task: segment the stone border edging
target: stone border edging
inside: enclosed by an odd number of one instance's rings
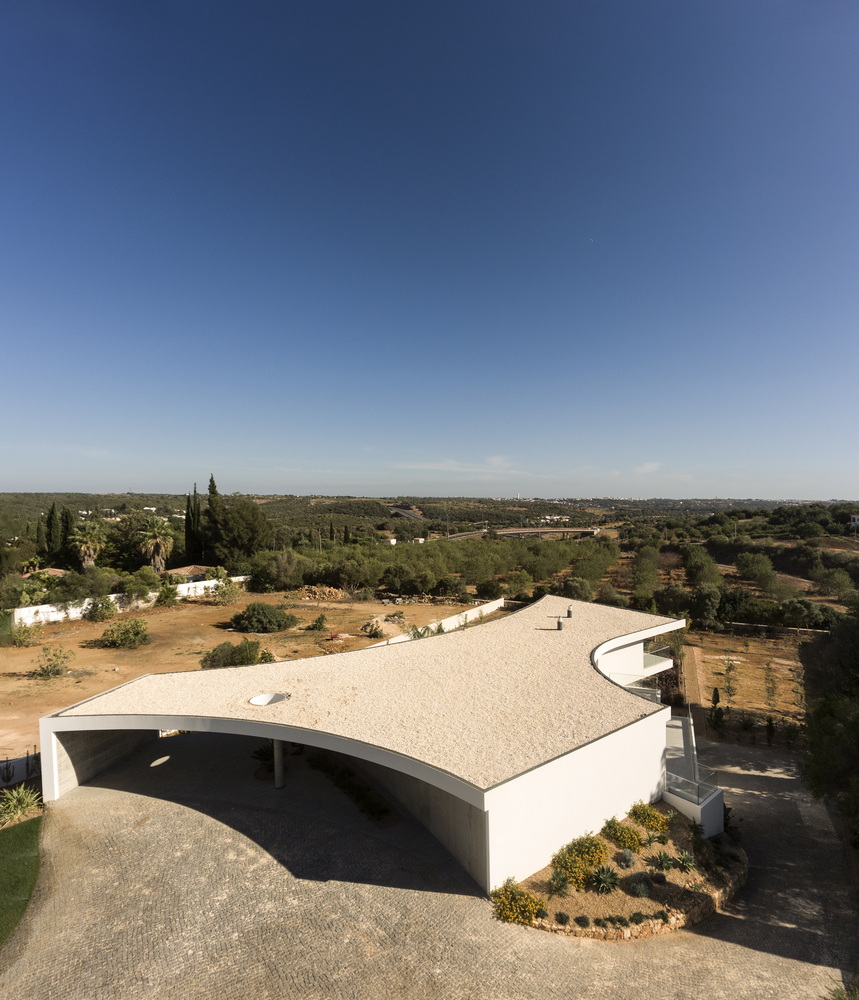
[[[728,884],[722,888],[707,892],[702,900],[686,912],[665,907],[669,917],[667,923],[654,919],[645,920],[642,924],[625,927],[610,926],[603,928],[592,926],[583,928],[573,923],[563,926],[547,918],[536,919],[528,926],[548,932],[576,937],[607,941],[624,941],[659,936],[697,924],[721,909],[746,883],[749,869],[748,858],[743,848],[735,847],[741,856],[738,868],[727,876]]]

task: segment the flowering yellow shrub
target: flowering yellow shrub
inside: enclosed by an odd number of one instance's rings
[[[609,855],[609,849],[603,841],[591,835],[586,835],[571,842],[560,849],[551,859],[553,868],[564,873],[569,879],[571,885],[578,889],[584,889],[591,872],[605,863]]]
[[[506,880],[500,887],[490,892],[490,898],[494,907],[496,918],[504,922],[514,922],[531,923],[536,916],[538,911],[543,905],[541,899],[531,891],[524,889],[517,885],[512,877]]]
[[[628,849],[637,853],[641,848],[641,840],[638,834],[631,828],[623,824],[613,817],[606,821],[601,831],[602,836],[611,841],[618,847]]]
[[[637,802],[630,810],[629,814],[630,818],[642,826],[659,834],[668,832],[669,826],[669,821],[665,816],[651,805],[641,802]]]

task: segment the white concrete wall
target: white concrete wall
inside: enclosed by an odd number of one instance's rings
[[[18,783],[30,777],[35,777],[41,773],[40,755],[35,753],[27,756],[5,760],[1,763],[11,765],[11,775],[7,781],[0,774],[0,788]]]
[[[635,643],[609,651],[601,655],[599,659],[599,668],[605,675],[619,683],[629,683],[619,678],[626,677],[642,678],[644,674],[644,662],[643,641]]]
[[[441,624],[445,632],[453,631],[503,608],[505,601],[503,597],[476,607],[470,608],[456,615],[431,623],[429,627],[434,628]],[[372,645],[376,646],[393,644],[410,640],[414,637],[410,634],[405,634],[381,641]]]
[[[665,708],[635,723],[487,791],[485,801],[488,817],[489,857],[489,885],[494,888],[508,877],[522,879],[546,866],[555,852],[576,837],[599,830],[606,819],[615,816],[622,817],[637,800],[654,801],[662,796],[664,772],[665,728],[671,709]]]
[[[19,625],[46,624],[67,620],[81,619],[93,600],[87,597],[81,604],[69,605],[68,609],[55,605],[43,605],[18,608],[13,611],[13,628]],[[192,583],[177,584],[177,592],[180,599],[202,595],[214,589],[221,582],[214,579]],[[133,602],[126,602],[124,595],[118,594],[108,595],[117,605],[120,610],[129,610],[150,607],[154,604],[157,594],[153,591],[148,598]],[[236,582],[246,582],[250,576],[238,576],[229,578]]]
[[[715,836],[724,832],[724,792],[722,788],[716,787],[714,792],[707,799],[700,803],[694,803],[683,797],[672,793],[666,789],[663,794],[663,798],[666,803],[691,820],[698,823],[702,826],[706,838]]]
[[[443,790],[402,772],[365,761],[349,758],[356,768],[366,774],[430,831],[486,892],[492,887],[487,884],[487,854],[486,815],[484,811]]]

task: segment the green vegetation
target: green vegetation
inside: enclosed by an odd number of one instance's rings
[[[667,832],[669,825],[669,819],[661,812],[651,805],[643,802],[637,802],[631,808],[629,814],[630,818],[635,822],[649,830],[659,833]]]
[[[639,834],[613,817],[605,822],[600,834],[619,847],[635,852],[640,851],[642,845]]]
[[[308,631],[324,632],[326,629],[326,618],[325,614],[320,614],[314,621],[307,626]]]
[[[141,619],[129,619],[117,622],[104,631],[99,641],[102,646],[112,648],[133,649],[149,642],[148,628],[146,622]]]
[[[42,817],[38,816],[0,830],[0,948],[7,939],[19,922],[33,893],[39,870],[39,839]]]
[[[70,662],[74,659],[75,653],[60,645],[52,645],[41,648],[32,676],[36,678],[45,680],[57,678],[65,673]]]
[[[587,835],[574,840],[560,849],[552,858],[551,862],[553,869],[562,873],[568,878],[570,885],[579,890],[584,889],[592,873],[608,860],[609,850],[605,843],[592,835]]]
[[[298,624],[298,618],[263,602],[251,602],[244,610],[234,615],[230,621],[231,626],[240,632],[261,633],[271,633],[284,631]]]
[[[106,621],[117,614],[118,610],[115,603],[108,596],[104,595],[93,598],[83,615],[83,618],[88,621],[97,623]]]
[[[497,920],[505,922],[516,922],[529,924],[536,918],[538,910],[541,909],[541,901],[534,893],[518,886],[512,878],[508,878],[500,887],[491,891],[490,896]]]
[[[274,662],[274,656],[268,649],[260,648],[259,640],[251,640],[245,639],[238,643],[223,642],[201,657],[201,669],[213,669],[236,666],[253,665]]]
[[[5,826],[20,818],[30,810],[42,804],[41,796],[38,791],[26,784],[21,784],[0,790],[0,827]]]
[[[619,886],[619,876],[617,870],[607,865],[603,865],[594,870],[591,875],[591,880],[594,887],[600,894],[609,894],[617,890]]]

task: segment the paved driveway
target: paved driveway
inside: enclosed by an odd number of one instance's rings
[[[789,759],[754,748],[709,747],[701,752],[711,766],[719,765],[754,865],[749,888],[728,911],[692,930],[649,941],[615,944],[569,939],[496,923],[473,882],[419,826],[406,818],[384,830],[368,825],[341,793],[293,757],[283,792],[251,777],[250,744],[242,738],[206,735],[163,740],[49,807],[43,842],[45,860],[34,903],[0,957],[0,996],[16,1000],[203,1000],[285,1000],[289,998],[434,998],[629,998],[815,998],[857,968],[859,941],[845,858],[826,811],[802,790]]]

